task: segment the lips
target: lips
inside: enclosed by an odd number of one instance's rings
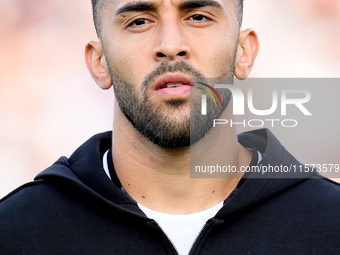
[[[176,74],[172,75],[168,74],[164,76],[163,76],[159,79],[156,82],[154,86],[154,90],[160,90],[164,89],[169,88],[175,89],[182,86],[190,86],[190,78],[184,75],[180,74]]]
[[[154,91],[159,95],[165,96],[168,97],[180,97],[187,96],[190,92],[190,78],[184,75],[180,74],[168,74],[163,76],[157,80],[154,86]]]

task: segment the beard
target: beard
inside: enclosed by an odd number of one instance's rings
[[[161,75],[167,73],[179,72],[188,74],[190,77],[195,78],[201,82],[208,81],[202,73],[184,61],[179,61],[171,65],[167,62],[162,63],[152,72],[146,76],[141,86],[141,90],[138,91],[134,85],[123,79],[113,72],[108,64],[109,70],[114,87],[115,96],[119,106],[124,115],[138,132],[155,144],[163,148],[172,149],[186,147],[194,144],[203,138],[212,128],[214,119],[218,119],[231,100],[231,91],[222,88],[218,91],[224,107],[216,107],[213,102],[208,100],[207,107],[209,110],[209,115],[201,115],[200,102],[201,91],[197,89],[192,97],[190,91],[190,99],[176,99],[166,101],[167,111],[161,111],[159,106],[150,100],[149,95],[150,88],[155,80]],[[236,52],[234,58],[228,69],[220,78],[228,78],[228,84],[233,84],[233,75],[235,67],[235,62]],[[190,102],[190,113],[183,107]],[[174,117],[174,112],[178,112],[179,117]]]

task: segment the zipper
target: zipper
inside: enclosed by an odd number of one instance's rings
[[[212,218],[211,217],[205,224],[200,231],[192,245],[189,251],[189,254],[187,255],[194,255],[195,251],[203,238],[212,225],[215,223],[216,219]],[[177,250],[172,241],[155,220],[150,221],[150,225],[153,225],[156,229],[160,231],[162,235],[165,239],[168,245],[171,249],[172,251],[175,255],[179,255],[178,251]]]
[[[191,247],[188,255],[194,255],[194,253],[197,248],[197,247],[206,233],[210,227],[214,222],[213,218],[210,218],[205,224],[197,236]]]
[[[158,230],[159,230],[166,241],[166,242],[171,249],[171,250],[175,255],[179,255],[178,251],[177,250],[172,241],[168,236],[162,229],[159,225],[155,220],[152,220],[150,223],[150,225],[152,225]]]

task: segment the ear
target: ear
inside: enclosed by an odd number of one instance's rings
[[[87,44],[85,48],[85,59],[87,67],[96,83],[103,89],[109,89],[112,85],[110,74],[108,70],[107,64],[103,51],[101,44],[97,42],[92,41],[88,43]]]
[[[256,32],[250,29],[246,29],[248,30],[241,31],[240,34],[239,42],[236,59],[235,66],[235,75],[238,79],[243,80],[241,79],[246,79],[250,73],[253,67],[255,60],[256,57],[259,50],[259,41]]]

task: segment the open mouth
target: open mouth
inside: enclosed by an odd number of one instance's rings
[[[156,91],[159,95],[175,97],[183,97],[188,96],[188,95],[190,92],[190,85],[181,83],[168,83],[163,85],[158,89]]]
[[[167,84],[162,87],[161,88],[161,89],[166,88],[174,88],[179,87],[185,84],[181,83],[169,83]]]
[[[159,78],[156,82],[154,86],[154,90],[160,95],[169,96],[187,96],[190,92],[190,79],[188,76],[181,74],[166,74]]]

